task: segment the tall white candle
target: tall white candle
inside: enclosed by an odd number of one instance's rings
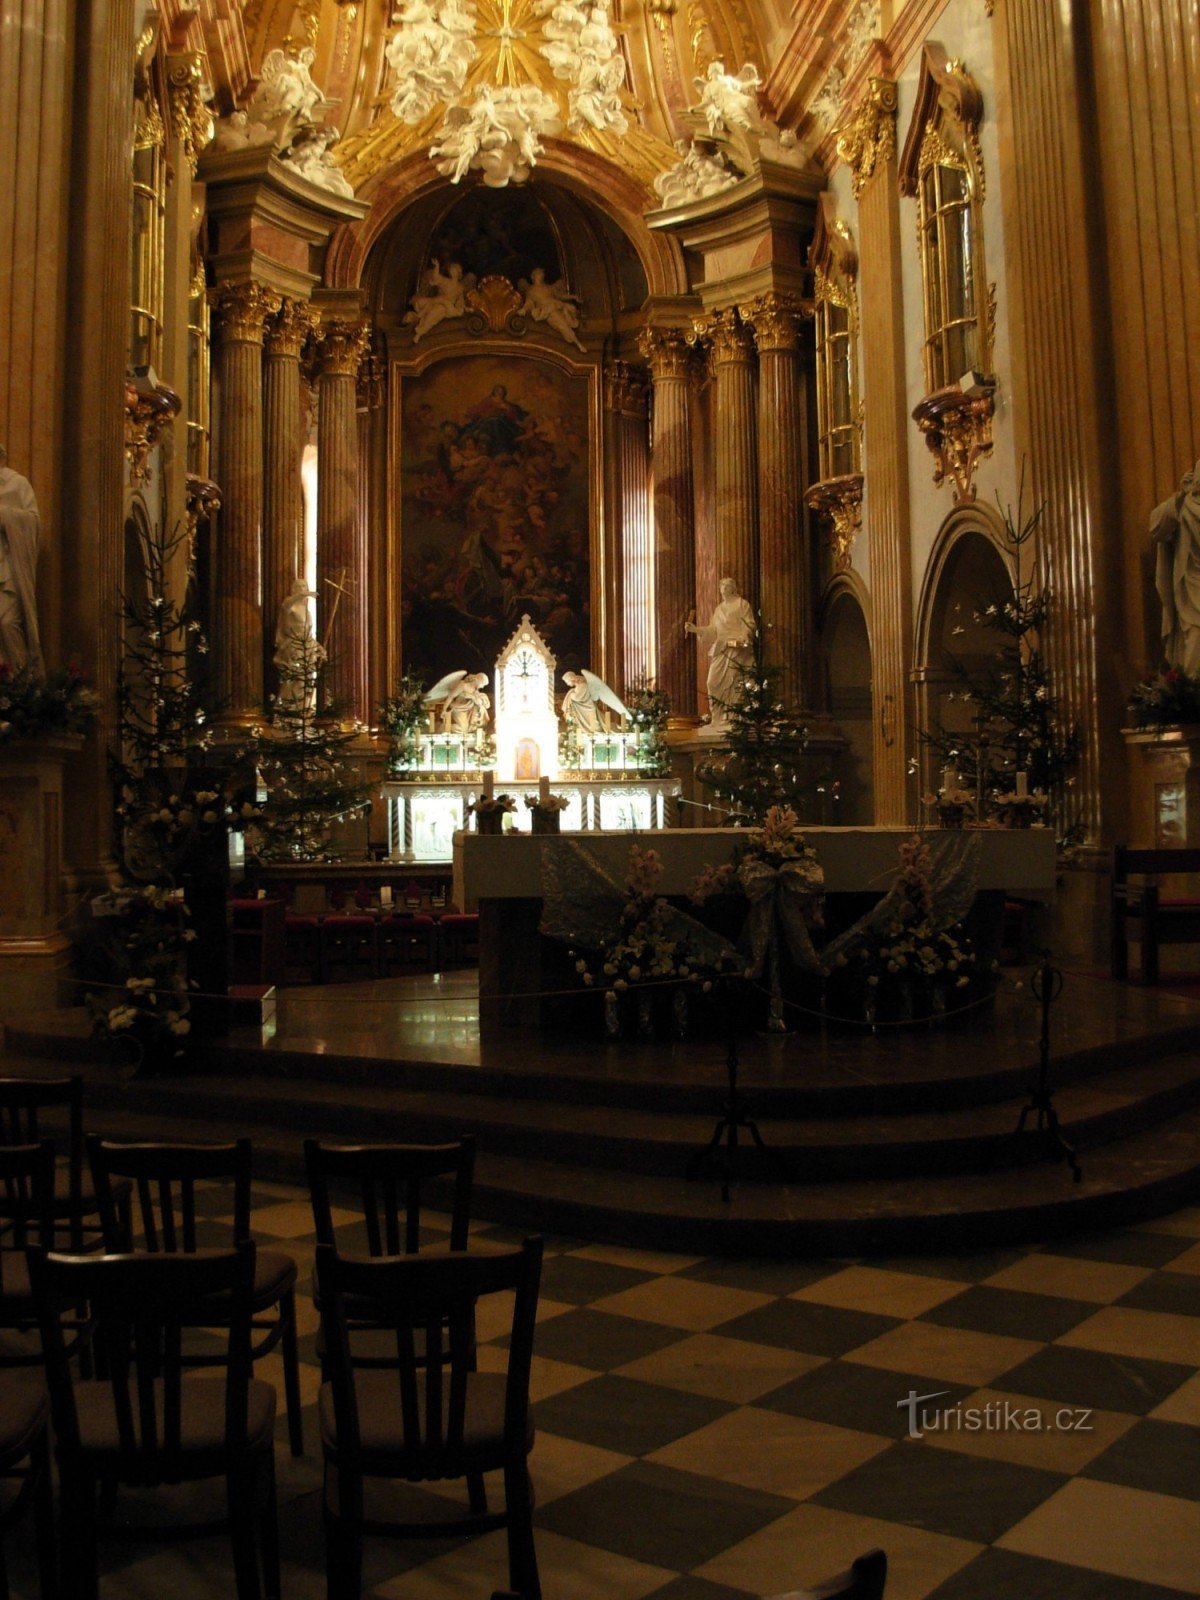
[[[539,803],[545,807],[550,797],[550,782],[548,776],[543,775],[539,779]]]
[[[948,765],[943,768],[942,781],[942,789],[946,792],[957,791],[960,786],[959,774],[952,766]]]
[[[1028,798],[1028,776],[1026,770],[1018,770],[1016,774],[1016,794],[1018,798]]]
[[[494,772],[490,769],[483,772],[483,797],[489,801],[494,798],[495,784]]]

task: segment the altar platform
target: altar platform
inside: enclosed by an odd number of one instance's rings
[[[246,1029],[196,1051],[187,1070],[128,1082],[95,1060],[78,1020],[73,1038],[61,1015],[9,1023],[8,1049],[41,1056],[57,1074],[76,1055],[84,1061],[90,1126],[123,1137],[141,1137],[167,1119],[197,1140],[252,1136],[260,1175],[300,1180],[302,1138],[442,1140],[473,1132],[479,1145],[476,1212],[517,1227],[654,1248],[736,1256],[858,1256],[932,1252],[1043,1239],[1159,1214],[1200,1195],[1200,1002],[1070,971],[1055,1016],[1055,1083],[1065,1134],[1079,1149],[1084,1176],[1078,1185],[1035,1135],[1012,1136],[1037,1060],[1038,1015],[1024,973],[1004,973],[992,1012],[965,1026],[810,1031],[740,1039],[741,1084],[765,1139],[786,1164],[786,1180],[750,1151],[727,1204],[715,1179],[687,1182],[688,1160],[708,1142],[724,1091],[726,1042],[718,1033],[676,1044],[609,1043],[603,1038],[480,1038],[476,977],[470,972],[280,991],[275,1038]]]

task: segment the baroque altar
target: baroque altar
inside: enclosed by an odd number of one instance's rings
[[[627,708],[606,683],[588,671],[565,673],[561,700],[556,691],[556,659],[527,614],[496,658],[494,716],[487,673],[448,673],[426,696],[428,727],[415,732],[382,788],[388,808],[389,857],[395,861],[450,862],[456,834],[467,828],[474,803],[503,791],[515,805],[506,818],[506,831],[530,832],[533,804],[552,787],[566,803],[559,822],[563,832],[591,833],[663,829],[672,826],[679,781],[661,768],[644,730],[631,726]]]

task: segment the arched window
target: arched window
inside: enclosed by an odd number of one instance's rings
[[[204,264],[197,251],[193,259],[193,270],[188,303],[187,427],[187,472],[199,478],[208,478],[210,449],[210,313]]]
[[[128,365],[134,369],[154,366],[160,361],[163,318],[166,180],[165,127],[161,111],[147,84],[143,84],[135,105],[135,125],[132,164],[132,231]]]
[[[813,304],[818,442],[818,482],[807,491],[806,502],[827,521],[834,571],[850,568],[854,537],[861,524],[862,484],[861,436],[862,429],[858,371],[859,312],[856,282],[859,261],[847,223],[838,218],[834,198],[826,193],[820,199],[809,263],[813,273]]]

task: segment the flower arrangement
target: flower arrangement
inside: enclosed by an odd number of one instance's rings
[[[506,792],[494,795],[481,795],[467,805],[467,812],[478,817],[488,817],[513,813],[516,809],[515,799]]]
[[[1043,791],[1023,792],[1014,790],[995,793],[993,799],[993,814],[1001,826],[1009,828],[1027,828],[1045,825],[1044,820],[1048,804],[1048,797]]]
[[[525,796],[525,804],[528,809],[535,812],[540,811],[546,813],[559,814],[567,810],[570,804],[570,798],[562,795],[550,794],[543,799],[532,795]]]
[[[1126,706],[1131,725],[1138,728],[1160,729],[1172,726],[1200,723],[1200,675],[1191,674],[1176,666],[1169,666],[1145,677],[1134,688]]]
[[[743,859],[761,859],[776,868],[791,860],[816,861],[816,853],[807,843],[797,814],[790,805],[776,805],[768,808],[760,825],[749,830],[749,841],[740,854]]]
[[[601,953],[598,972],[583,956],[576,959],[575,967],[584,984],[591,987],[600,978],[602,986],[619,993],[638,985],[682,980],[699,985],[706,992],[711,989],[711,977],[700,971],[690,959],[688,943],[666,927],[670,907],[657,893],[657,885],[663,869],[658,851],[633,845],[630,850],[624,884],[626,896],[616,933]]]
[[[707,863],[693,881],[689,894],[691,901],[698,906],[703,906],[711,899],[721,896],[741,893],[736,864],[731,860],[714,867]]]
[[[9,663],[0,661],[0,743],[21,739],[86,735],[96,725],[99,701],[80,663],[74,660],[66,666],[55,669],[44,676],[33,673],[27,667],[15,672]]]
[[[380,706],[379,723],[389,742],[389,770],[393,772],[407,770],[415,765],[417,752],[417,734],[426,712],[425,698],[426,690],[420,678],[407,672]]]
[[[936,792],[926,793],[923,797],[924,803],[935,811],[940,826],[949,829],[959,829],[975,815],[975,797],[967,790],[956,784],[939,788]]]
[[[168,1050],[172,1055],[180,1052],[182,1039],[190,1032],[188,984],[185,973],[187,947],[196,938],[181,891],[151,885],[111,891],[94,897],[90,903],[90,927],[81,950],[81,960],[86,989],[86,1002],[97,1037],[133,1041],[141,1062],[149,1051]]]
[[[632,686],[626,696],[626,707],[629,714],[629,726],[637,735],[637,769],[646,776],[657,776],[670,772],[670,754],[664,735],[671,708],[670,695],[647,679],[641,679]]]

